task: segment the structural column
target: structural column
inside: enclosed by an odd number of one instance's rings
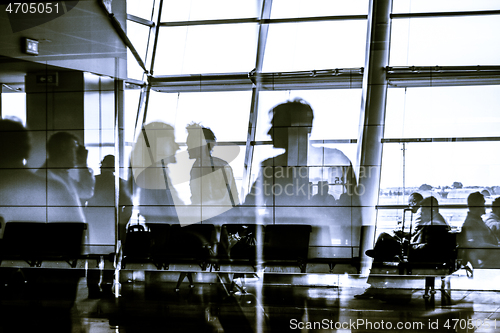
[[[377,215],[376,208],[380,187],[381,164],[382,158],[382,140],[384,132],[387,90],[386,67],[389,63],[391,20],[392,0],[371,0],[369,9],[367,43],[363,83],[362,99],[357,161],[357,171],[360,197],[362,224],[362,233],[361,254],[362,262],[361,269],[363,274],[368,272],[370,261],[364,254],[365,250],[373,246],[374,234]]]

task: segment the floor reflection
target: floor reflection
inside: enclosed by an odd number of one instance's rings
[[[244,284],[244,288],[237,288],[235,293],[228,295],[227,290],[219,283],[197,283],[191,288],[187,282],[182,284],[180,291],[176,291],[175,281],[157,283],[127,282],[122,284],[121,297],[116,299],[112,295],[99,299],[89,299],[84,276],[79,281],[76,301],[70,310],[40,299],[26,303],[6,298],[2,298],[2,312],[12,317],[2,320],[1,332],[19,332],[42,328],[48,328],[55,332],[88,333],[131,332],[329,332],[493,332],[500,330],[500,293],[487,291],[451,290],[451,304],[441,304],[440,290],[433,295],[435,299],[424,299],[424,289],[386,289],[385,298],[357,299],[353,296],[363,292],[366,279],[346,278],[336,286],[304,286],[274,283],[259,287],[258,279],[252,278]]]
[[[500,303],[500,297],[497,293],[457,291],[452,292],[452,304],[441,306],[438,292],[433,303],[423,299],[424,290],[393,290],[392,297],[387,297],[382,301],[378,299],[357,300],[353,297],[363,289],[351,287],[311,287],[275,285],[263,287],[261,303],[255,296],[255,289],[250,285],[246,284],[246,293],[237,292],[229,297],[218,284],[201,284],[191,288],[186,284],[179,292],[175,292],[175,283],[167,283],[146,286],[142,283],[129,283],[123,285],[122,296],[119,300],[107,299],[95,301],[81,322],[83,332],[144,332],[155,331],[184,332],[188,331],[205,332],[359,332],[383,332],[394,331],[417,332],[493,332],[495,323],[493,319],[499,306],[487,306]],[[110,326],[106,327],[105,318],[109,320]],[[486,323],[490,326],[491,330],[487,330]],[[407,296],[401,297],[402,292]]]

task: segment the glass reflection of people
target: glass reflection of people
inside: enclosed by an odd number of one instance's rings
[[[29,133],[20,122],[4,119],[0,123],[0,214],[5,222],[14,221],[57,222],[86,222],[80,206],[75,204],[68,190],[62,183],[36,175],[25,167],[25,162],[28,158],[31,146]],[[3,236],[4,226],[3,224],[0,231]]]
[[[483,222],[482,217],[485,213],[485,200],[483,195],[479,192],[473,192],[467,197],[468,212],[465,220],[462,226],[462,230],[459,236],[459,244],[460,250],[459,254],[464,263],[469,262],[473,268],[481,268],[497,261],[491,254],[493,253],[487,249],[498,248],[498,240],[490,228]]]
[[[212,130],[195,123],[191,123],[186,128],[188,132],[187,143],[189,157],[195,160],[190,173],[191,205],[227,205],[234,206],[239,204],[238,193],[235,182],[232,169],[227,162],[217,157],[212,156],[213,149],[216,143],[216,137]]]
[[[88,200],[87,207],[114,207],[115,203],[115,159],[114,155],[106,155],[101,162],[100,167],[101,172],[100,175],[95,176],[94,196]],[[132,199],[128,189],[128,182],[124,179],[120,177],[119,180],[119,197],[118,201],[119,211],[119,239],[124,239],[126,226],[132,214]],[[111,223],[114,227],[114,212],[110,221],[101,221],[104,223]]]
[[[174,128],[170,125],[160,122],[152,122],[144,126],[139,138],[134,147],[131,164],[134,171],[134,177],[135,183],[139,192],[139,213],[144,217],[146,222],[178,223],[179,221],[175,205],[182,202],[171,182],[168,168],[170,164],[176,162],[176,153],[179,149],[179,145],[175,142]]]
[[[72,197],[75,205],[82,206],[82,203],[93,196],[95,180],[92,172],[87,166],[87,158],[88,152],[84,146],[80,145],[77,137],[70,133],[66,132],[57,132],[50,137],[47,143],[47,152],[48,156],[43,166],[37,172],[37,174],[60,182],[66,186]]]
[[[311,206],[311,196],[310,175],[319,170],[330,169],[328,173],[337,177],[329,183],[335,183],[343,186],[343,192],[351,191],[357,186],[351,162],[340,150],[313,146],[309,142],[314,116],[311,106],[301,99],[297,99],[277,105],[269,112],[272,116],[271,127],[268,133],[272,140],[274,148],[284,149],[283,154],[264,160],[261,165],[261,171],[257,180],[245,200],[245,205],[256,205],[258,196],[262,195],[264,206]],[[325,179],[318,183],[319,188],[325,189]]]
[[[2,224],[0,231],[2,239],[5,228],[4,222],[16,221],[29,222],[85,222],[82,207],[74,199],[64,184],[51,178],[47,178],[45,172],[39,176],[24,166],[29,157],[31,146],[29,133],[22,124],[16,121],[5,119],[0,119],[0,213]],[[71,331],[71,309],[75,299],[79,280],[79,276],[44,274],[46,271],[28,274],[21,268],[16,270],[15,274],[7,274],[4,293],[6,297],[3,301],[3,314],[0,331],[12,331],[19,330],[19,325],[23,326],[23,331],[34,331],[44,323],[51,323],[52,331],[67,332]],[[47,308],[40,306],[39,302],[25,301],[38,298],[40,294],[52,296],[50,288],[59,284],[57,296],[49,302]],[[14,302],[10,302],[8,294],[12,293],[12,287],[14,291]],[[17,290],[16,285],[32,286],[30,288]],[[30,313],[30,319],[27,324],[25,313]],[[41,309],[49,310],[52,306],[54,310],[44,311],[40,314]],[[23,293],[29,294],[28,298],[24,298]]]
[[[303,100],[297,99],[277,105],[270,110],[271,120],[271,127],[268,132],[274,147],[283,150],[281,154],[263,161],[257,178],[240,208],[244,220],[255,224],[256,219],[264,224],[299,224],[312,226],[309,241],[309,247],[315,247],[314,255],[310,259],[318,259],[329,258],[338,246],[359,246],[361,224],[359,199],[356,194],[356,180],[351,162],[342,151],[310,143],[310,137],[313,127],[314,112],[311,106]],[[311,182],[323,189],[323,194],[327,194],[326,185],[337,188],[336,192],[345,194],[341,204],[331,201],[322,206],[312,199]]]

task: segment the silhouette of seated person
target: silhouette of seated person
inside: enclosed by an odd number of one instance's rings
[[[450,227],[443,217],[439,212],[439,204],[435,197],[431,196],[421,200],[418,204],[418,208],[413,225],[413,231],[408,235],[403,235],[403,239],[400,238],[397,243],[393,243],[393,247],[387,247],[385,251],[379,248],[383,243],[376,244],[374,250],[374,260],[382,260],[397,257],[396,260],[402,260],[401,255],[408,255],[408,261],[415,262],[445,262],[450,256],[455,244],[450,244],[448,234]],[[407,249],[403,240],[405,237],[409,238],[409,245]]]
[[[48,157],[43,165],[37,172],[38,176],[46,177],[63,183],[71,194],[73,201],[73,205],[83,206],[84,202],[93,196],[95,180],[92,172],[87,166],[87,160],[88,152],[84,146],[80,145],[77,137],[70,133],[66,132],[57,132],[50,137],[47,143],[47,151]]]
[[[50,178],[40,177],[26,167],[25,164],[28,159],[31,146],[29,133],[22,124],[14,120],[2,119],[0,125],[0,214],[5,222],[14,221],[53,222],[86,222],[82,209],[79,204],[74,202],[70,193],[64,184]],[[3,222],[0,231],[2,238],[5,226]]]
[[[108,211],[112,214],[101,214],[102,210],[95,211],[100,215],[94,217],[105,219],[100,221],[100,223],[112,225],[114,230],[115,221],[114,217],[115,197],[115,159],[114,155],[106,155],[101,162],[100,167],[101,173],[95,177],[94,196],[87,201],[87,207],[86,212],[88,215],[90,207],[105,207],[112,208]],[[132,214],[132,206],[133,204],[131,195],[128,189],[128,182],[124,179],[120,177],[119,180],[118,196],[119,222],[119,239],[123,240],[126,232],[126,226]]]
[[[405,233],[403,229],[400,231],[396,231],[394,235],[384,232],[379,235],[375,243],[374,248],[366,251],[366,255],[375,259],[375,261],[389,261],[394,259],[398,260],[403,259],[399,257],[403,254],[403,241],[405,237],[407,238],[411,237],[411,233]],[[412,215],[412,222],[415,221],[415,225],[418,225],[421,218],[421,211],[419,211],[420,203],[423,199],[422,194],[415,192],[409,195],[408,205]]]
[[[498,262],[498,259],[495,258],[496,253],[491,252],[491,249],[498,249],[498,240],[491,229],[483,222],[482,217],[485,213],[485,202],[483,194],[479,192],[473,192],[467,197],[468,212],[459,236],[459,254],[463,262],[470,262],[474,268],[478,268],[487,267]]]
[[[414,263],[442,263],[447,261],[451,256],[456,245],[455,238],[451,237],[448,233],[450,229],[448,224],[439,212],[437,199],[431,196],[418,201],[422,196],[415,192],[410,195],[409,201],[410,211],[414,214],[413,225],[414,231],[409,233],[400,232],[398,235],[392,236],[386,233],[382,233],[376,241],[374,249],[366,251],[367,255],[374,258],[374,263],[380,263],[386,261],[405,261],[403,254],[408,254],[407,262]],[[362,293],[354,296],[358,299],[365,299],[375,297],[384,297],[386,278],[370,274],[367,281],[370,286]],[[405,238],[410,238],[407,250],[406,246]]]
[[[131,163],[135,188],[138,192],[139,204],[138,210],[140,215],[142,215],[147,223],[160,223],[179,224],[179,219],[175,205],[182,205],[183,203],[172,184],[169,173],[169,164],[176,163],[176,153],[179,149],[179,145],[175,142],[174,129],[171,125],[160,122],[153,122],[148,124],[144,125],[132,152]]]
[[[497,239],[500,239],[500,197],[497,197],[492,203],[492,211],[484,216],[484,221],[487,226],[492,230]]]
[[[451,256],[453,251],[456,246],[456,242],[454,238],[449,236],[450,226],[439,212],[439,204],[435,197],[431,196],[424,199],[420,203],[420,218],[415,221],[414,231],[411,236],[408,257],[408,261],[419,262],[446,262]]]
[[[321,206],[332,206],[336,204],[336,201],[334,196],[329,193],[329,185],[328,181],[319,181],[318,184],[318,193],[312,196],[312,201],[314,205]]]

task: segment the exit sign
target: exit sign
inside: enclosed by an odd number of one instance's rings
[[[37,84],[52,85],[57,85],[58,83],[58,78],[57,73],[54,73],[50,74],[37,74],[36,77],[36,82]]]

